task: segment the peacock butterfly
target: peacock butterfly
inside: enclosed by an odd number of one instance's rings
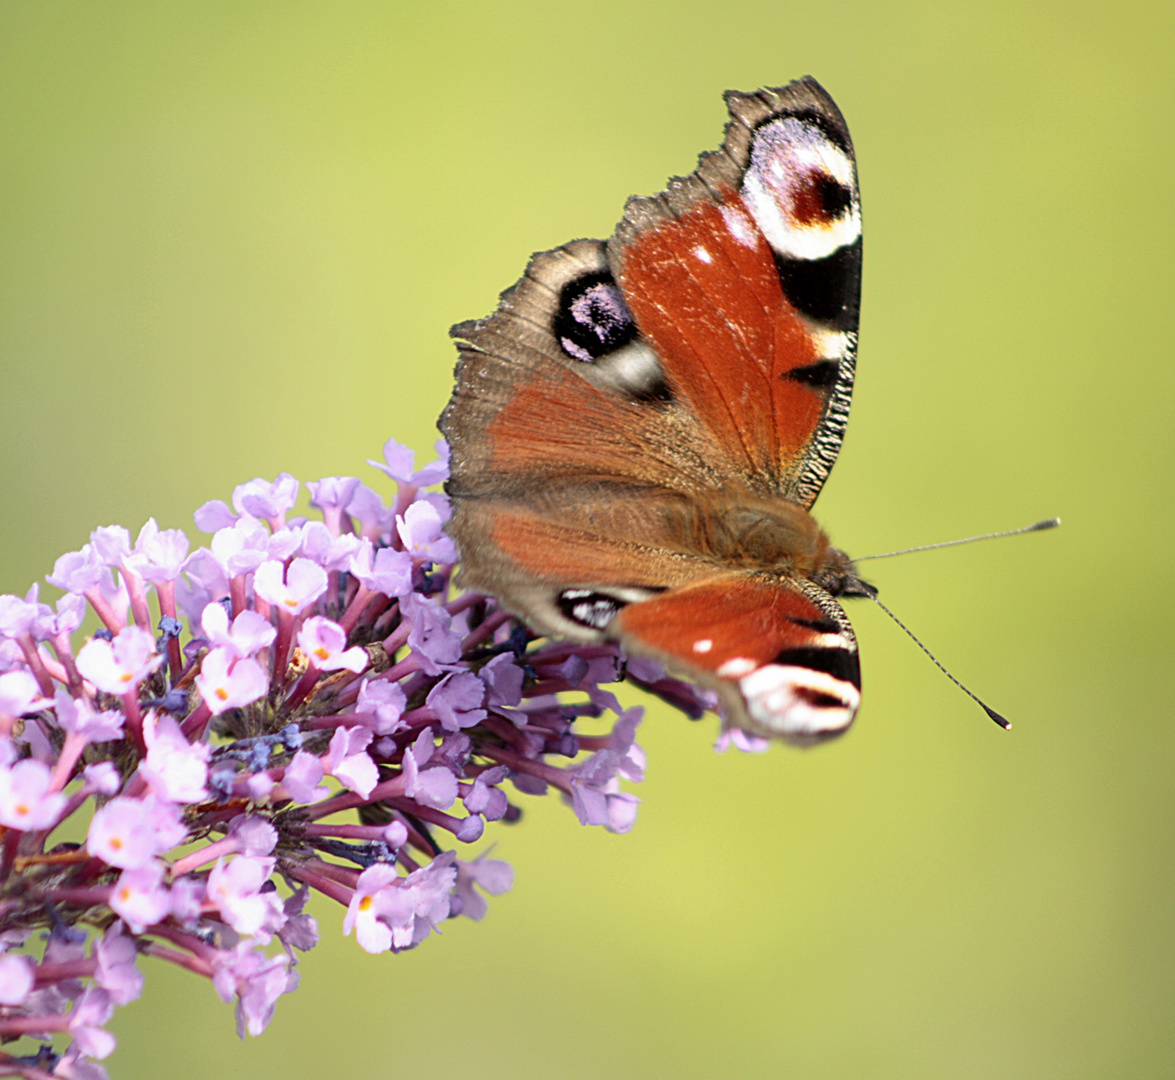
[[[861,217],[854,154],[845,121],[824,89],[810,76],[780,88],[725,95],[731,117],[721,149],[701,155],[696,171],[652,197],[632,197],[610,241],[578,240],[536,255],[491,316],[452,327],[459,344],[455,391],[438,424],[452,447],[450,532],[462,551],[464,586],[492,594],[536,630],[583,642],[618,641],[629,654],[654,658],[718,692],[730,725],[804,746],[845,732],[859,708],[860,674],[856,636],[836,598],[876,595],[808,513],[838,454],[846,426],[854,375],[861,273]]]

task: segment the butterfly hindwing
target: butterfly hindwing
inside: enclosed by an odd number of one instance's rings
[[[661,660],[676,670],[690,670],[696,679],[720,691],[730,722],[747,730],[802,745],[842,733],[854,719],[860,699],[860,675],[856,640],[846,615],[834,599],[813,583],[797,578],[744,572],[719,575],[669,590],[653,598],[624,607],[617,616],[617,634],[630,652]]]

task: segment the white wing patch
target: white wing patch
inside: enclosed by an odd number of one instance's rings
[[[725,204],[720,208],[728,231],[738,244],[753,249],[756,245],[756,233],[755,228],[751,220],[740,206]]]
[[[753,671],[758,666],[754,660],[743,657],[734,657],[723,662],[717,669],[716,673],[720,678],[731,679],[738,679]]]
[[[850,332],[826,330],[812,330],[811,335],[820,359],[842,360],[854,350],[856,335]]]

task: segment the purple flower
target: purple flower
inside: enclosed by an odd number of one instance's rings
[[[70,593],[82,594],[95,587],[107,575],[106,564],[97,557],[91,545],[87,544],[80,551],[63,554],[55,562],[53,572],[45,578],[49,583]]]
[[[143,864],[123,871],[116,883],[109,903],[112,910],[122,918],[134,933],[140,934],[148,927],[159,923],[170,913],[172,906],[171,898],[163,883],[165,868],[161,861],[152,858]]]
[[[430,691],[425,704],[435,712],[445,730],[452,732],[477,724],[488,715],[486,709],[480,708],[485,697],[485,685],[479,677],[471,672],[461,672],[447,675]]]
[[[305,621],[297,636],[298,644],[316,668],[326,671],[334,671],[345,669],[357,674],[363,671],[369,664],[367,653],[360,646],[346,647],[347,634],[339,624],[320,616],[313,616]]]
[[[265,944],[285,922],[285,912],[281,901],[275,891],[261,891],[275,864],[275,859],[240,855],[227,862],[223,858],[218,859],[208,878],[207,889],[207,901],[216,908],[225,922],[241,935],[255,937]]]
[[[454,563],[458,554],[452,540],[442,531],[443,519],[437,509],[423,499],[409,506],[403,517],[397,518],[397,531],[406,551],[416,560],[440,563]]]
[[[133,798],[119,797],[109,801],[95,813],[90,824],[87,840],[87,848],[91,853],[111,866],[123,869],[137,869],[152,863],[157,853],[172,845],[167,843],[161,844],[155,814],[159,804]]]
[[[109,796],[117,792],[121,784],[121,779],[115,766],[111,762],[105,761],[88,765],[83,771],[83,776],[87,786],[102,795]]]
[[[47,699],[41,696],[37,680],[26,669],[17,669],[0,674],[0,718],[18,719],[24,715],[44,707],[49,703]]]
[[[0,766],[0,824],[9,828],[23,831],[45,829],[55,824],[66,803],[64,795],[50,791],[50,769],[40,761],[24,759],[11,766]]]
[[[278,833],[270,823],[261,817],[241,815],[231,821],[229,827],[229,836],[236,844],[241,853],[251,856],[267,856],[273,851],[278,839]]]
[[[90,542],[95,558],[107,567],[119,567],[132,551],[129,531],[123,527],[112,525],[95,529],[90,535]]]
[[[269,557],[269,533],[262,523],[251,518],[243,518],[218,529],[212,539],[209,552],[228,578],[255,571]]]
[[[238,997],[236,1017],[238,1037],[243,1038],[246,1031],[253,1036],[259,1036],[272,1018],[277,998],[296,987],[296,977],[289,971],[290,957],[284,953],[269,958],[246,938],[233,949],[219,953],[214,962],[213,987],[224,1002],[231,1001],[234,996]]]
[[[312,521],[306,524],[301,531],[299,546],[299,553],[329,571],[345,571],[363,544],[363,540],[354,534],[335,535],[324,523]]]
[[[459,909],[456,913],[478,921],[485,916],[488,906],[483,896],[474,889],[475,884],[491,895],[500,895],[508,891],[513,885],[513,871],[509,864],[500,860],[488,859],[483,855],[472,861],[457,860],[457,880],[453,905]]]
[[[139,770],[148,785],[160,798],[179,803],[193,803],[202,801],[208,797],[206,783],[208,772],[207,762],[213,747],[203,743],[191,743],[183,734],[178,724],[172,717],[152,712],[148,714],[143,728],[147,749],[146,759],[140,764]]]
[[[491,660],[482,667],[479,675],[486,685],[486,707],[512,707],[520,705],[525,676],[524,670],[515,663],[511,655],[504,653]]]
[[[359,689],[356,704],[356,716],[373,719],[375,733],[379,735],[390,735],[406,727],[400,720],[406,704],[406,694],[399,684],[381,680],[363,679]]]
[[[324,774],[323,766],[318,757],[305,751],[299,751],[285,771],[282,780],[282,786],[289,797],[297,802],[307,804],[316,802],[330,793],[328,788],[319,786]]]
[[[582,824],[604,825],[614,832],[627,832],[635,822],[636,807],[640,800],[629,794],[621,792],[618,785],[617,775],[626,760],[610,748],[594,753],[586,763],[575,770],[572,780],[571,801],[576,814]]]
[[[364,485],[360,486],[346,509],[348,514],[355,518],[359,526],[358,530],[361,536],[377,543],[389,534],[396,517],[395,510],[387,505],[377,493]]]
[[[375,550],[370,540],[366,540],[355,552],[349,563],[349,572],[368,589],[392,597],[406,597],[412,593],[412,557],[405,552],[384,548]]]
[[[133,938],[124,933],[123,923],[115,922],[107,931],[104,937],[95,943],[94,953],[97,963],[95,982],[110,995],[112,1001],[117,1005],[124,1005],[141,997],[143,977],[136,967],[138,953]]]
[[[414,744],[403,753],[403,775],[405,779],[405,794],[410,798],[416,799],[421,805],[443,810],[451,806],[456,799],[458,790],[456,778],[446,766],[424,768],[432,758],[434,749],[430,734],[426,729]]]
[[[310,481],[305,484],[311,495],[311,506],[322,510],[337,530],[337,524],[342,514],[360,486],[360,479],[352,477],[328,477],[316,482]]]
[[[326,571],[306,558],[295,558],[287,569],[278,560],[270,559],[260,565],[254,574],[254,588],[258,596],[281,610],[293,615],[300,615],[318,600],[327,589]]]
[[[283,525],[285,515],[295,504],[299,490],[298,480],[286,473],[282,473],[272,482],[258,478],[235,487],[232,497],[233,507],[241,514],[247,514],[254,518],[268,521],[275,530]]]
[[[103,1025],[109,1022],[113,1014],[114,1002],[106,991],[95,986],[85,990],[70,1016],[69,1029],[79,1049],[88,1056],[101,1060],[108,1056],[113,1051],[116,1044],[114,1036],[104,1030]]]
[[[266,693],[270,681],[259,664],[249,658],[234,660],[228,649],[218,648],[212,650],[205,656],[195,682],[203,700],[213,715],[219,715],[227,710],[241,707],[259,699]]]
[[[394,865],[380,863],[370,867],[361,874],[350,902],[343,926],[344,935],[349,935],[354,929],[359,945],[368,953],[380,953],[390,949],[392,941],[391,926],[382,918],[386,911],[399,911],[393,902],[399,900],[399,893],[391,891],[398,885],[399,879]]]
[[[0,596],[0,635],[16,638],[22,635],[33,633],[36,624],[43,616],[43,606],[36,602],[37,587],[33,586],[27,599],[23,599],[10,595]]]
[[[482,816],[487,821],[498,821],[506,815],[509,805],[505,795],[496,785],[506,778],[508,770],[498,767],[484,772],[476,777],[468,793],[462,796],[462,800],[468,812]]]
[[[453,665],[461,658],[462,648],[460,636],[451,631],[451,615],[442,607],[426,600],[418,599],[412,594],[405,613],[412,621],[412,628],[407,641],[416,652],[421,663],[421,669],[428,675],[441,675],[445,667]]]
[[[450,453],[448,443],[444,439],[437,440],[436,447],[438,460],[417,472],[413,472],[414,452],[390,438],[385,444],[383,450],[385,462],[380,463],[368,458],[368,463],[401,483],[419,487],[430,486],[448,478]]]
[[[205,503],[194,512],[194,521],[198,529],[206,533],[213,533],[221,529],[228,528],[236,523],[238,517],[223,500],[212,500]]]
[[[296,987],[293,953],[317,943],[317,924],[302,912],[312,890],[346,907],[344,926],[367,952],[393,953],[417,946],[447,917],[483,918],[487,900],[512,886],[511,868],[499,859],[456,857],[493,822],[517,817],[513,793],[559,791],[583,822],[621,831],[632,827],[637,801],[621,785],[641,780],[645,760],[634,740],[640,710],[625,711],[602,683],[615,680],[622,664],[618,648],[531,640],[523,657],[515,652],[524,635],[490,597],[452,592],[456,551],[443,528],[449,512],[445,495],[417,490],[445,478],[447,458],[414,472],[411,453],[391,442],[383,468],[399,485],[391,504],[353,478],[327,478],[307,486],[323,520],[286,522],[299,492],[293,477],[253,481],[197,511],[197,525],[213,532],[209,546],[190,553],[185,533],[147,522],[135,542],[117,525],[95,530],[84,549],[59,558],[50,579],[67,591],[55,610],[40,602],[35,586],[23,597],[0,597],[0,825],[8,827],[0,867],[8,951],[0,953],[0,1004],[22,1032],[73,1033],[57,1071],[91,1079],[114,1044],[105,1027],[113,1008],[140,996],[144,984],[134,961],[142,950],[208,977],[224,1001],[235,999],[238,1032],[261,1033],[280,996]],[[635,662],[632,679],[691,710],[699,698],[656,666]],[[41,965],[33,967],[24,943],[44,926],[46,909],[59,914]],[[58,824],[86,834],[84,852],[48,851]],[[89,608],[104,628],[79,646],[73,641]],[[617,716],[611,730],[591,720],[607,713]],[[105,936],[90,935],[80,928],[109,925]]]
[[[320,937],[316,920],[312,917],[303,913],[303,909],[309,897],[310,891],[308,887],[304,886],[292,894],[285,902],[284,907],[286,921],[278,932],[278,936],[287,949],[309,950],[317,944]]]
[[[103,692],[115,695],[124,695],[130,692],[164,660],[155,650],[155,642],[152,635],[136,626],[127,626],[110,642],[96,638],[89,641],[77,654],[76,662],[79,672]]]
[[[349,935],[354,928],[359,945],[371,954],[412,947],[449,914],[450,902],[449,891],[457,881],[451,851],[436,858],[426,867],[403,878],[398,876],[394,866],[380,863],[368,868],[360,876],[344,922],[344,934]]]
[[[371,729],[360,727],[347,728],[339,726],[332,737],[325,766],[326,771],[345,785],[366,798],[378,781],[378,772],[375,763],[365,751],[373,736]]]
[[[723,752],[732,745],[737,749],[747,753],[763,753],[769,749],[770,745],[769,741],[758,736],[750,735],[736,727],[730,726],[724,728],[720,733],[715,744],[715,751]]]
[[[34,971],[32,962],[28,957],[9,952],[0,957],[0,1006],[18,1006],[23,1004],[33,989],[34,981]]]
[[[222,648],[234,660],[252,656],[259,651],[270,646],[276,637],[276,631],[270,622],[253,610],[244,610],[229,624],[228,613],[222,603],[214,602],[206,605],[202,610],[201,625],[204,633],[212,645]]]
[[[189,541],[181,530],[160,530],[154,518],[150,518],[140,531],[133,552],[124,559],[123,564],[127,569],[137,574],[146,581],[155,583],[175,580],[179,575],[189,550]]]
[[[54,707],[59,727],[68,734],[80,736],[86,743],[110,741],[120,738],[123,734],[124,722],[123,714],[116,710],[96,711],[86,698],[73,698],[64,688],[57,690],[54,700]]]

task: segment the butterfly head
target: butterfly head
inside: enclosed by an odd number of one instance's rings
[[[826,551],[824,564],[811,575],[811,580],[833,597],[854,598],[875,598],[879,592],[876,587],[864,581],[860,576],[855,565],[849,556],[838,549],[830,547]]]

